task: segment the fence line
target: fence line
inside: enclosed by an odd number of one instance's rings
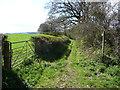
[[[11,42],[13,44],[25,42],[31,41],[30,40],[26,40],[24,41],[23,41]]]
[[[17,66],[22,63],[24,59],[30,57],[34,54],[34,50],[32,45],[31,42],[32,44],[31,40],[27,40],[25,41],[20,41],[14,42],[4,41],[3,44],[3,53],[4,65],[5,69],[10,69]],[[17,45],[17,44],[21,43],[19,44],[24,43],[22,45],[18,46]],[[14,48],[13,45],[14,45],[16,44],[16,45]]]

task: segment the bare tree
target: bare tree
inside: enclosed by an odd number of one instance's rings
[[[83,0],[78,0],[77,2],[75,1],[67,0],[64,2],[55,1],[50,3],[49,4],[48,8],[50,9],[49,14],[50,18],[51,17],[57,18],[55,17],[65,16],[63,17],[67,19],[65,20],[69,20],[72,23],[77,24],[75,23],[80,23],[91,22],[95,21],[99,22],[97,21],[101,22],[101,20],[104,20],[106,11],[105,12],[106,7],[106,3],[108,2],[83,2]]]
[[[50,19],[55,19],[61,17],[59,18],[63,19],[62,24],[63,22],[64,21],[68,22],[67,21],[71,22],[68,24],[72,23],[73,24],[69,26],[71,26],[78,23],[85,23],[89,22],[94,23],[98,25],[100,25],[107,29],[109,29],[109,28],[113,22],[118,18],[114,18],[117,16],[117,13],[115,9],[113,8],[117,5],[115,4],[114,6],[110,6],[112,5],[106,1],[108,0],[105,1],[107,2],[86,2],[83,0],[72,1],[70,0],[65,0],[65,2],[58,0],[60,1],[56,1],[50,2],[51,3],[47,4],[47,8],[49,8],[50,9],[49,14],[48,13]],[[63,17],[65,18],[60,18]]]

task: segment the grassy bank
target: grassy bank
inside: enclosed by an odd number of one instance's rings
[[[85,88],[119,88],[120,84],[120,79],[119,75],[120,75],[119,65],[113,65],[115,66],[109,65],[111,66],[106,66],[106,64],[98,62],[94,60],[86,59],[85,57],[86,55],[82,52],[81,52],[79,47],[77,47],[76,42],[74,42],[72,50],[70,57],[71,62],[71,66],[74,73],[74,78],[68,81],[70,85],[75,87],[78,88],[78,87]]]

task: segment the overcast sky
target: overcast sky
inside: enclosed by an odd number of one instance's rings
[[[7,33],[24,32],[36,32],[39,27],[40,24],[44,22],[47,19],[48,15],[47,17],[48,10],[44,9],[45,4],[51,0],[0,0],[0,33]],[[118,2],[120,0],[117,0]],[[111,1],[116,1],[114,0]]]

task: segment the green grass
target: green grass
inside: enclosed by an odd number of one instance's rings
[[[11,42],[15,42],[22,41],[30,40],[32,35],[33,36],[40,35],[38,34],[6,34],[8,35],[8,39],[7,40]],[[20,43],[12,44],[12,48],[16,48],[17,47],[22,46],[26,43],[24,42],[22,43]]]
[[[76,88],[80,87],[85,88],[119,88],[120,84],[120,73],[119,66],[117,65],[113,65],[115,66],[109,65],[111,66],[107,67],[106,64],[98,62],[94,60],[87,59],[83,58],[85,57],[84,53],[81,53],[80,49],[77,47],[76,43],[76,41],[73,45],[72,51],[70,56],[71,62],[71,66],[74,72],[74,78],[72,80],[68,80],[69,85],[72,86],[76,87]],[[75,82],[70,82],[73,81]]]
[[[33,61],[31,65],[25,65],[27,66],[21,65],[21,66],[14,69],[17,73],[18,75],[22,77],[23,81],[24,79],[27,84],[29,88],[55,88],[59,87],[59,84],[62,78],[60,78],[61,74],[63,73],[67,73],[67,70],[64,69],[65,65],[66,67],[66,62],[65,57],[61,59],[56,62],[52,63],[44,61],[43,61],[40,63],[39,63],[35,61]]]
[[[23,41],[31,39],[31,36],[40,36],[53,37],[57,37],[55,36],[44,34],[7,34],[8,36],[8,41],[13,42],[19,41]],[[60,36],[64,38],[66,36]],[[59,37],[58,36],[58,38],[59,38]]]
[[[5,78],[5,75],[4,77],[7,83],[7,84],[3,84],[6,86],[8,84],[8,86],[6,87],[20,87],[15,85],[17,84],[15,83],[20,82],[25,83],[26,87],[33,88],[60,88],[62,84],[65,87],[71,87],[69,86],[76,88],[120,88],[120,72],[119,65],[114,65],[106,66],[106,64],[104,63],[98,62],[94,60],[86,59],[84,53],[80,51],[80,47],[77,47],[76,41],[71,40],[71,44],[69,44],[65,54],[64,55],[64,56],[59,59],[54,61],[54,62],[45,61],[40,58],[36,59],[32,58],[24,60],[23,65],[22,63],[19,67],[13,68],[13,71],[17,74],[11,74],[11,76],[8,75],[10,74],[5,74],[9,76]],[[71,53],[69,57],[70,60],[70,64],[72,71],[70,74],[69,69],[66,68],[66,67],[68,63],[67,60],[67,54],[70,49],[71,51]],[[14,80],[13,75],[17,75],[20,79],[20,80],[15,76],[16,77]],[[71,73],[73,75],[70,75]],[[50,36],[53,37],[55,36]],[[45,36],[44,34],[43,36]],[[24,88],[24,85],[23,86]]]
[[[17,73],[18,77],[22,80],[23,83],[26,83],[27,86],[25,87],[34,88],[55,88],[60,87],[59,84],[60,83],[64,81],[65,80],[61,77],[63,73],[64,74],[69,73],[67,72],[69,71],[64,69],[67,64],[66,58],[67,58],[68,51],[72,48],[68,47],[68,49],[67,49],[65,54],[61,58],[56,60],[53,62],[45,61],[40,58],[37,59],[33,58],[25,59],[22,64],[18,67],[12,69],[13,71]],[[18,80],[14,80],[13,78],[11,79],[12,76],[7,75],[9,76],[7,76],[7,81],[11,80],[11,82],[12,83],[8,83],[8,85],[3,87],[12,87],[16,82],[20,82],[18,78]],[[14,86],[17,87],[19,86]],[[66,45],[68,46],[70,45]]]
[[[65,38],[65,36],[61,36],[56,38],[56,36],[49,35],[45,34],[6,34],[8,35],[8,39],[7,40],[11,42],[15,42],[20,41],[30,40],[32,36],[36,36],[37,37],[41,36],[50,37],[51,38],[52,37],[57,39],[55,40],[58,40],[62,38]],[[24,45],[24,43],[20,43],[16,44],[13,44],[12,48],[13,46],[13,48],[18,47]]]
[[[8,39],[7,40],[11,42],[16,42],[21,41],[30,40],[32,36],[39,37],[48,37],[46,38],[53,40],[51,41],[57,40],[55,41],[59,41],[67,37],[65,36],[60,36],[58,37],[50,35],[42,34],[6,34],[8,35]],[[27,45],[29,44],[27,43],[31,44],[33,43],[31,41],[29,42],[28,43],[24,42],[12,44],[12,49],[17,48],[23,46],[25,46],[25,47],[18,49],[16,49],[12,51],[14,53],[12,54],[16,53],[20,53],[19,54],[15,54],[15,55],[12,56],[12,60],[16,60],[17,59],[17,55],[24,53],[24,54],[19,56],[18,58],[22,57],[22,59],[29,57],[26,55],[28,54],[21,50],[25,50],[27,48],[27,50],[30,50],[30,47],[28,46],[26,48],[26,44]],[[21,59],[20,61],[22,61]]]
[[[28,40],[32,37],[30,36],[40,35],[38,34],[7,34],[8,36],[8,41],[14,42],[19,41],[23,41]]]

